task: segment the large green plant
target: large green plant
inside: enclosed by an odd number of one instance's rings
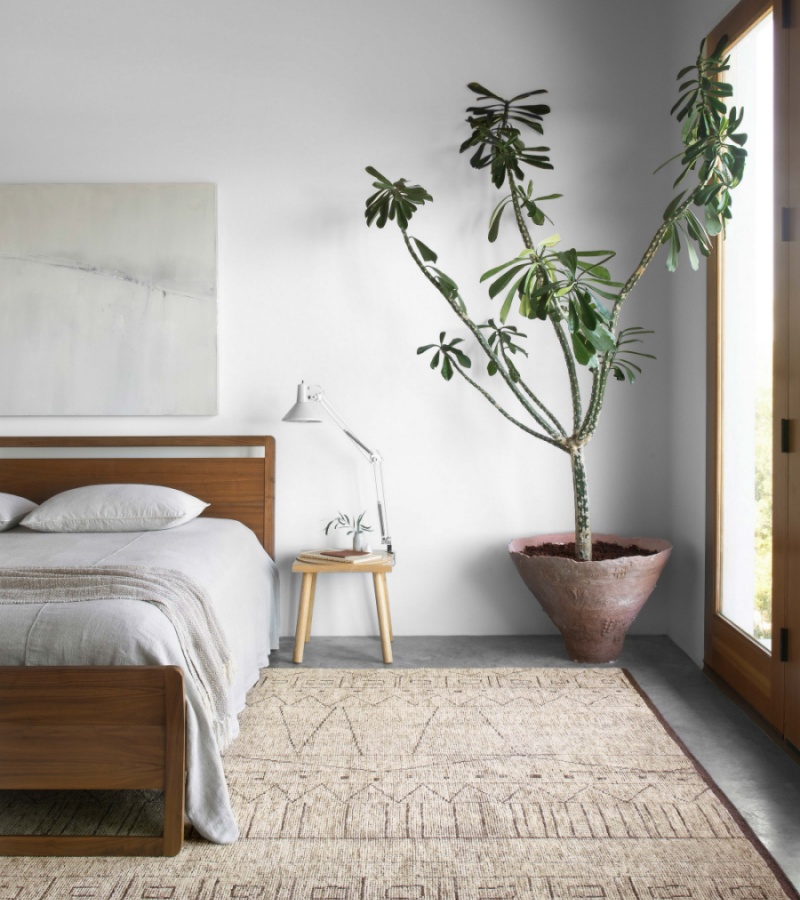
[[[649,331],[637,326],[618,328],[623,305],[662,245],[667,245],[666,268],[675,271],[681,249],[687,250],[692,268],[698,268],[698,253],[708,257],[712,236],[724,231],[725,220],[731,218],[731,192],[744,173],[746,135],[740,132],[742,113],[726,107],[733,88],[719,77],[729,68],[724,38],[709,56],[702,43],[696,63],[679,72],[679,97],[672,111],[681,125],[682,151],[668,161],[680,160],[681,170],[673,185],[692,182],[673,198],[636,268],[625,282],[614,282],[607,267],[613,251],[562,249],[557,233],[535,241],[532,231],[550,221],[541,206],[562,195],[535,196],[533,181],[526,181],[525,169],[552,169],[547,147],[528,146],[523,134],[543,134],[542,121],[551,108],[537,100],[544,90],[529,91],[506,100],[476,82],[467,86],[478,98],[478,104],[467,109],[470,134],[459,150],[469,152],[472,167],[487,170],[496,189],[506,192],[489,217],[488,240],[496,241],[504,214],[511,212],[523,248],[519,254],[484,273],[480,281],[489,283],[489,297],[501,301],[496,316],[478,324],[469,314],[457,282],[437,266],[437,253],[407,230],[417,209],[433,198],[424,188],[401,179],[392,182],[371,166],[367,168],[376,190],[366,202],[366,223],[381,228],[394,221],[416,266],[472,334],[485,357],[489,375],[500,377],[520,410],[514,414],[468,373],[472,363],[459,336],[450,339],[441,331],[438,342],[418,348],[418,354],[433,351],[431,364],[448,382],[457,374],[497,409],[500,414],[527,433],[569,455],[573,477],[577,560],[591,560],[592,544],[584,452],[596,430],[610,376],[631,382],[641,370],[636,360],[652,356],[635,348]],[[546,322],[559,344],[571,396],[571,423],[562,422],[526,381],[519,368],[525,334],[507,320],[515,307],[522,320]],[[578,373],[581,366],[590,369],[591,380],[582,391]]]

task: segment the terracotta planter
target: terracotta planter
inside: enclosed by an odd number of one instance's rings
[[[621,651],[627,631],[653,590],[671,552],[671,544],[665,540],[645,538],[625,538],[613,535],[595,534],[594,538],[624,545],[634,544],[658,551],[652,556],[629,556],[611,560],[579,562],[569,558],[528,556],[521,552],[524,547],[550,542],[565,543],[574,540],[573,532],[515,539],[509,545],[509,552],[523,580],[563,636],[569,658],[579,662],[602,663],[615,661]]]

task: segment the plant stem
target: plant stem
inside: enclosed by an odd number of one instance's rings
[[[577,447],[570,451],[575,509],[575,530],[576,558],[581,561],[590,561],[592,557],[592,535],[589,517],[589,503],[583,447]]]
[[[559,435],[565,439],[568,435],[558,419],[541,400],[536,397],[528,386],[520,379],[517,383],[527,395],[530,399],[541,411],[546,416],[550,419],[553,424],[554,428],[547,431],[554,436]],[[509,365],[509,360],[505,350],[501,344],[499,351],[502,355],[504,362]]]
[[[689,195],[676,209],[672,216],[663,222],[656,232],[650,243],[646,249],[638,265],[626,282],[616,298],[612,311],[612,330],[615,330],[621,307],[629,294],[644,274],[656,254],[669,227],[680,219],[687,208],[691,205],[696,191],[691,191]],[[697,188],[702,188],[711,179],[706,179]]]
[[[563,354],[568,372],[573,412],[573,427],[577,435],[580,426],[582,413],[582,401],[574,358],[566,336],[563,331],[562,324],[552,316],[550,316],[555,332]]]
[[[512,172],[508,170],[508,176],[511,193],[511,197],[518,229],[522,238],[524,244],[527,249],[533,249],[533,242],[524,219],[518,200],[518,189],[515,178]]]
[[[455,360],[451,360],[452,367],[474,388],[503,416],[524,431],[529,434],[566,452],[569,452],[564,441],[560,440],[557,436],[553,437],[537,432],[519,421],[515,418],[502,407],[498,403],[491,394],[483,388],[473,379],[469,376]]]
[[[577,432],[579,441],[584,445],[591,439],[597,426],[598,419],[602,408],[610,367],[610,358],[600,362],[594,371],[590,397],[586,415]]]

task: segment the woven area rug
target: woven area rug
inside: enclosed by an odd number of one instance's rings
[[[765,900],[797,896],[749,831],[673,737],[626,674],[620,669],[545,668],[541,669],[311,670],[265,670],[242,718],[242,734],[226,755],[226,770],[242,836],[235,846],[216,846],[192,838],[174,859],[0,859],[0,900],[87,898],[94,900],[256,900],[510,900],[523,897],[545,900]]]

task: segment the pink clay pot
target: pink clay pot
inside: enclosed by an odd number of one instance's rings
[[[621,651],[628,629],[652,592],[671,553],[671,544],[665,540],[636,537],[628,538],[606,534],[594,534],[592,538],[627,546],[635,544],[658,552],[650,556],[629,556],[611,560],[580,562],[570,558],[540,556],[531,558],[522,552],[525,546],[547,543],[566,543],[574,540],[574,533],[558,533],[511,540],[509,552],[523,580],[563,636],[569,658],[578,662],[599,663],[614,662]]]

